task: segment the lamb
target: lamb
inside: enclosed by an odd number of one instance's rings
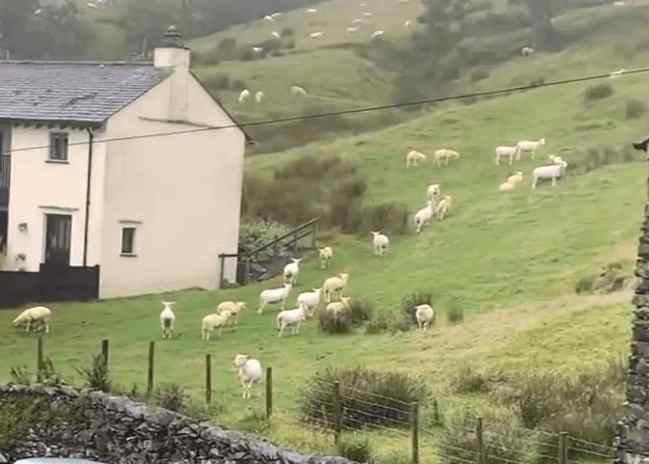
[[[417,233],[420,233],[424,225],[426,225],[433,218],[435,214],[435,210],[434,206],[433,201],[428,201],[427,206],[416,213],[414,220],[416,228]]]
[[[264,49],[263,47],[252,47],[253,52],[258,53],[263,53]]]
[[[424,161],[427,159],[426,155],[413,149],[413,150],[409,151],[406,157],[406,167],[414,166],[418,166],[419,161]]]
[[[430,184],[427,190],[427,194],[426,196],[428,201],[431,201],[436,202],[439,197],[441,194],[441,188],[439,184]]]
[[[548,160],[550,163],[551,164],[559,164],[564,160],[559,156],[553,155],[549,155]]]
[[[355,18],[352,20],[352,24],[361,24],[365,21],[364,20],[359,18]]]
[[[271,35],[276,39],[280,39],[281,36],[279,32],[275,31],[272,31]]]
[[[517,146],[497,146],[496,149],[496,165],[500,165],[501,158],[509,158],[509,165],[512,164],[517,154]]]
[[[521,50],[521,52],[522,56],[527,57],[528,57],[534,54],[536,50],[531,47],[523,47]]]
[[[255,95],[255,99],[256,103],[261,103],[265,95],[263,91],[257,91]]]
[[[537,184],[539,180],[544,179],[552,179],[552,186],[555,186],[557,179],[562,178],[565,174],[566,169],[568,165],[565,161],[561,161],[560,163],[548,166],[544,166],[535,168],[533,172],[533,181],[532,188],[535,189]]]
[[[416,306],[415,316],[420,330],[425,331],[434,323],[435,319],[435,312],[431,305],[424,304]]]
[[[333,250],[331,247],[327,246],[328,247],[320,248],[319,251],[319,255],[321,267],[321,269],[328,269],[329,267],[330,262],[333,257]]]
[[[238,376],[243,388],[243,399],[249,399],[251,395],[251,390],[254,384],[260,382],[263,376],[263,370],[261,364],[257,359],[251,358],[247,355],[237,354],[234,359],[233,364],[236,369],[238,369]]]
[[[248,89],[244,89],[240,94],[238,100],[239,103],[243,103],[249,99],[251,93],[250,92]]]
[[[313,292],[305,292],[300,294],[297,299],[298,306],[303,307],[307,311],[307,315],[311,316],[319,305],[321,299],[322,289],[313,289]]]
[[[270,304],[276,304],[281,303],[281,309],[284,310],[285,308],[286,300],[290,294],[292,287],[291,283],[286,283],[283,287],[272,289],[268,289],[261,292],[260,297],[260,305],[258,311],[259,314],[262,314],[265,307]]]
[[[512,191],[516,188],[516,184],[508,182],[503,182],[499,187],[499,191],[502,192],[507,192]]]
[[[277,327],[279,328],[279,332],[278,337],[282,337],[285,329],[287,328],[291,328],[294,335],[299,333],[300,324],[306,320],[306,310],[302,305],[296,309],[283,311],[278,314],[276,319]]]
[[[164,307],[160,315],[160,320],[162,332],[162,338],[173,338],[173,334],[175,322],[175,315],[171,308],[171,306],[175,304],[175,302],[162,302]]]
[[[317,32],[313,32],[309,34],[309,37],[313,39],[319,38],[323,36],[324,34],[324,32],[319,31]]]
[[[269,22],[275,22],[274,17],[273,19],[272,15],[266,15],[265,17],[264,15],[264,20],[268,21]]]
[[[228,325],[231,314],[229,311],[224,311],[218,314],[210,314],[204,317],[202,321],[202,325],[201,329],[202,335],[202,340],[209,341],[211,337],[211,333],[216,329],[218,329],[218,337],[221,337],[223,328]]]
[[[240,301],[236,302],[230,301],[220,303],[217,307],[216,312],[218,315],[227,311],[231,314],[230,320],[233,325],[238,325],[240,315],[243,311],[247,309],[247,303]]]
[[[372,32],[371,38],[373,39],[384,35],[385,32],[382,30],[378,30],[373,33]]]
[[[368,17],[374,16],[373,15],[373,13],[369,12],[365,12],[364,11],[363,16]]]
[[[354,33],[358,31],[360,29],[357,27],[347,27],[346,30],[347,33]]]
[[[292,86],[290,89],[291,94],[295,96],[306,96],[307,94],[306,90],[304,88],[297,86]]]
[[[326,311],[334,314],[334,317],[337,317],[339,313],[350,310],[350,306],[351,298],[341,298],[341,300],[336,302],[329,303],[326,308]]]
[[[275,12],[270,15],[273,19],[275,19],[282,16],[284,14],[281,12]]]
[[[349,274],[345,273],[342,273],[337,276],[326,279],[323,285],[322,290],[325,302],[330,303],[332,299],[338,296],[342,298],[344,290],[348,283],[349,278]]]
[[[520,160],[522,153],[531,153],[531,159],[534,159],[535,153],[538,149],[544,146],[546,142],[545,137],[536,141],[526,141],[528,140],[518,142],[517,147],[517,160]]]
[[[26,332],[30,332],[32,328],[32,324],[36,323],[45,326],[45,333],[50,333],[50,323],[52,315],[51,309],[43,306],[39,306],[37,307],[32,307],[25,310],[12,321],[14,328],[24,324],[26,327]]]
[[[374,231],[370,233],[373,237],[373,246],[375,255],[382,256],[388,252],[390,243],[389,238],[385,235],[379,232],[374,232]]]
[[[307,9],[306,12],[310,14],[314,14],[318,12],[318,10],[314,8],[309,8],[311,9]]]
[[[404,26],[406,27],[410,27],[412,23],[412,20],[407,20],[404,22]]]
[[[524,178],[523,173],[519,171],[515,173],[515,174],[508,177],[507,182],[508,183],[515,185],[522,182]]]
[[[289,283],[292,285],[296,285],[297,281],[297,277],[299,273],[299,264],[303,259],[292,259],[292,263],[287,264],[284,268],[283,275],[285,283]]]
[[[457,151],[446,149],[440,149],[435,152],[434,156],[434,160],[437,166],[441,167],[443,163],[446,167],[451,159],[459,159],[460,155]]]
[[[439,220],[444,220],[450,209],[452,205],[452,198],[450,195],[446,195],[440,202],[437,207],[436,215]]]

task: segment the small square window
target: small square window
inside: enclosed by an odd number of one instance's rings
[[[121,255],[135,255],[135,243],[136,227],[122,227],[122,234]]]
[[[49,159],[55,161],[68,161],[68,133],[50,133],[50,150]]]

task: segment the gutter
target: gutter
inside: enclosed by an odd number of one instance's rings
[[[91,186],[91,180],[93,156],[93,152],[94,132],[92,128],[87,128],[88,136],[88,158],[87,175],[86,196],[84,230],[83,266],[83,268],[87,266],[88,243],[89,227],[89,222]]]

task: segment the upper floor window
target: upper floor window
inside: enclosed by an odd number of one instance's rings
[[[131,256],[135,255],[135,240],[136,228],[131,226],[127,227],[122,227],[122,238],[121,253],[122,255]]]
[[[49,159],[53,161],[68,161],[68,133],[50,133],[50,148]]]

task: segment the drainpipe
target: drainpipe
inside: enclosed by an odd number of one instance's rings
[[[89,230],[90,201],[91,189],[91,180],[93,156],[93,150],[94,132],[92,128],[87,128],[88,136],[88,155],[87,178],[86,200],[85,209],[84,239],[83,258],[83,267],[87,267],[88,240]]]

